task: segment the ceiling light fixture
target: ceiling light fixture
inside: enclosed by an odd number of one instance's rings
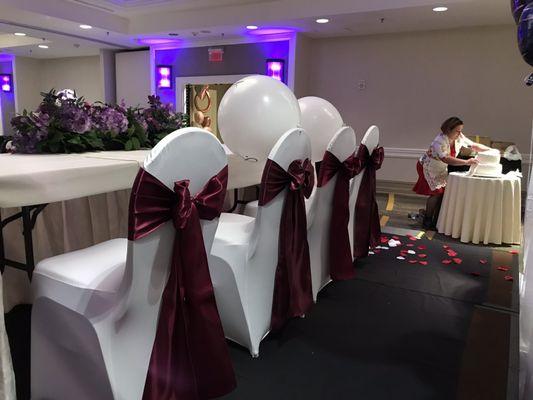
[[[17,36],[26,36],[26,33],[20,32],[15,32],[14,35]]]
[[[245,27],[249,30],[254,30],[258,29],[258,26],[254,25],[248,25]]]
[[[448,8],[446,7],[440,6],[442,7],[437,7],[433,8],[433,11],[436,12],[443,12],[448,10]]]
[[[47,45],[40,44],[39,46],[38,44],[38,47],[43,49],[47,49],[50,47]]]
[[[325,18],[318,18],[320,19],[316,19],[316,23],[323,24],[328,23],[329,21],[329,19]]]
[[[80,28],[85,30],[92,29],[92,26],[90,25],[82,24],[78,26],[80,27]]]

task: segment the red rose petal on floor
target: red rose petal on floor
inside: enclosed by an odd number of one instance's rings
[[[377,254],[380,253],[380,249],[375,249],[374,252],[375,253]]]
[[[515,255],[519,254],[519,251],[515,250],[509,250],[508,253]]]
[[[419,261],[420,266],[421,265],[425,265],[424,266],[428,265],[428,262],[426,261]]]
[[[425,250],[427,247],[425,245],[421,245],[417,247],[419,250]]]
[[[414,241],[419,240],[415,237],[412,236],[407,238],[409,238],[409,240]]]
[[[480,273],[478,272],[470,272],[470,275],[478,277],[480,276]]]
[[[442,264],[448,265],[452,263],[452,260],[448,259],[444,259],[443,261],[442,259]]]
[[[457,256],[458,253],[450,249],[450,250],[447,251],[448,256],[453,257]]]
[[[411,243],[409,243],[405,245],[408,247],[412,247],[415,245]]]
[[[498,265],[497,270],[506,272],[510,270],[511,268],[512,267],[504,266],[499,266]]]
[[[488,262],[489,261],[485,259],[481,259],[480,258],[479,263],[483,264],[487,264]]]
[[[384,237],[383,238],[382,236],[380,240],[382,244],[383,244],[388,242],[388,238]]]
[[[392,239],[399,240],[399,237],[395,235],[391,237],[394,238]]]
[[[512,281],[515,279],[510,275],[508,275],[503,278],[507,281]]]
[[[425,254],[421,254],[423,253],[417,255],[419,256],[417,257],[422,258],[427,258],[427,255]]]
[[[453,258],[454,263],[459,264],[463,263],[462,262],[462,259],[460,258]]]
[[[409,260],[407,261],[411,264],[417,264],[418,262],[418,260]]]
[[[444,248],[442,249],[449,249],[449,247],[450,246],[446,245],[441,246]]]

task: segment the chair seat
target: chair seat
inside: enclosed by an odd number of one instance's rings
[[[215,236],[215,243],[222,242],[226,245],[236,245],[249,244],[249,239],[254,227],[255,222],[255,218],[239,214],[229,213],[222,213],[219,220],[219,224]]]
[[[36,277],[41,276],[65,285],[72,286],[84,289],[90,289],[108,292],[115,292],[122,279],[126,260],[127,249],[128,243],[127,239],[113,239],[87,248],[67,253],[46,259],[38,263],[35,269],[34,273]]]

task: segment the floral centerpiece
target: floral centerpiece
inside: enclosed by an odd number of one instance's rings
[[[66,153],[105,150],[134,150],[151,147],[169,133],[188,125],[188,115],[180,113],[174,113],[169,105],[161,103],[159,96],[149,96],[149,107],[145,109],[138,107],[126,107],[124,103],[117,105],[111,105],[98,102],[91,104],[85,102],[83,98],[70,98],[52,89],[49,93],[41,93],[43,100],[36,111],[29,112],[25,109],[22,114],[12,118],[11,123],[15,130],[9,151],[17,153]]]

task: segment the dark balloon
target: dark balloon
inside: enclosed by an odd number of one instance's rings
[[[533,2],[533,0],[510,0],[511,6],[511,10],[516,23],[518,24],[522,13],[525,6]]]
[[[519,22],[518,29],[518,43],[520,51],[525,61],[529,64],[533,66],[533,3],[531,3],[524,8]]]

